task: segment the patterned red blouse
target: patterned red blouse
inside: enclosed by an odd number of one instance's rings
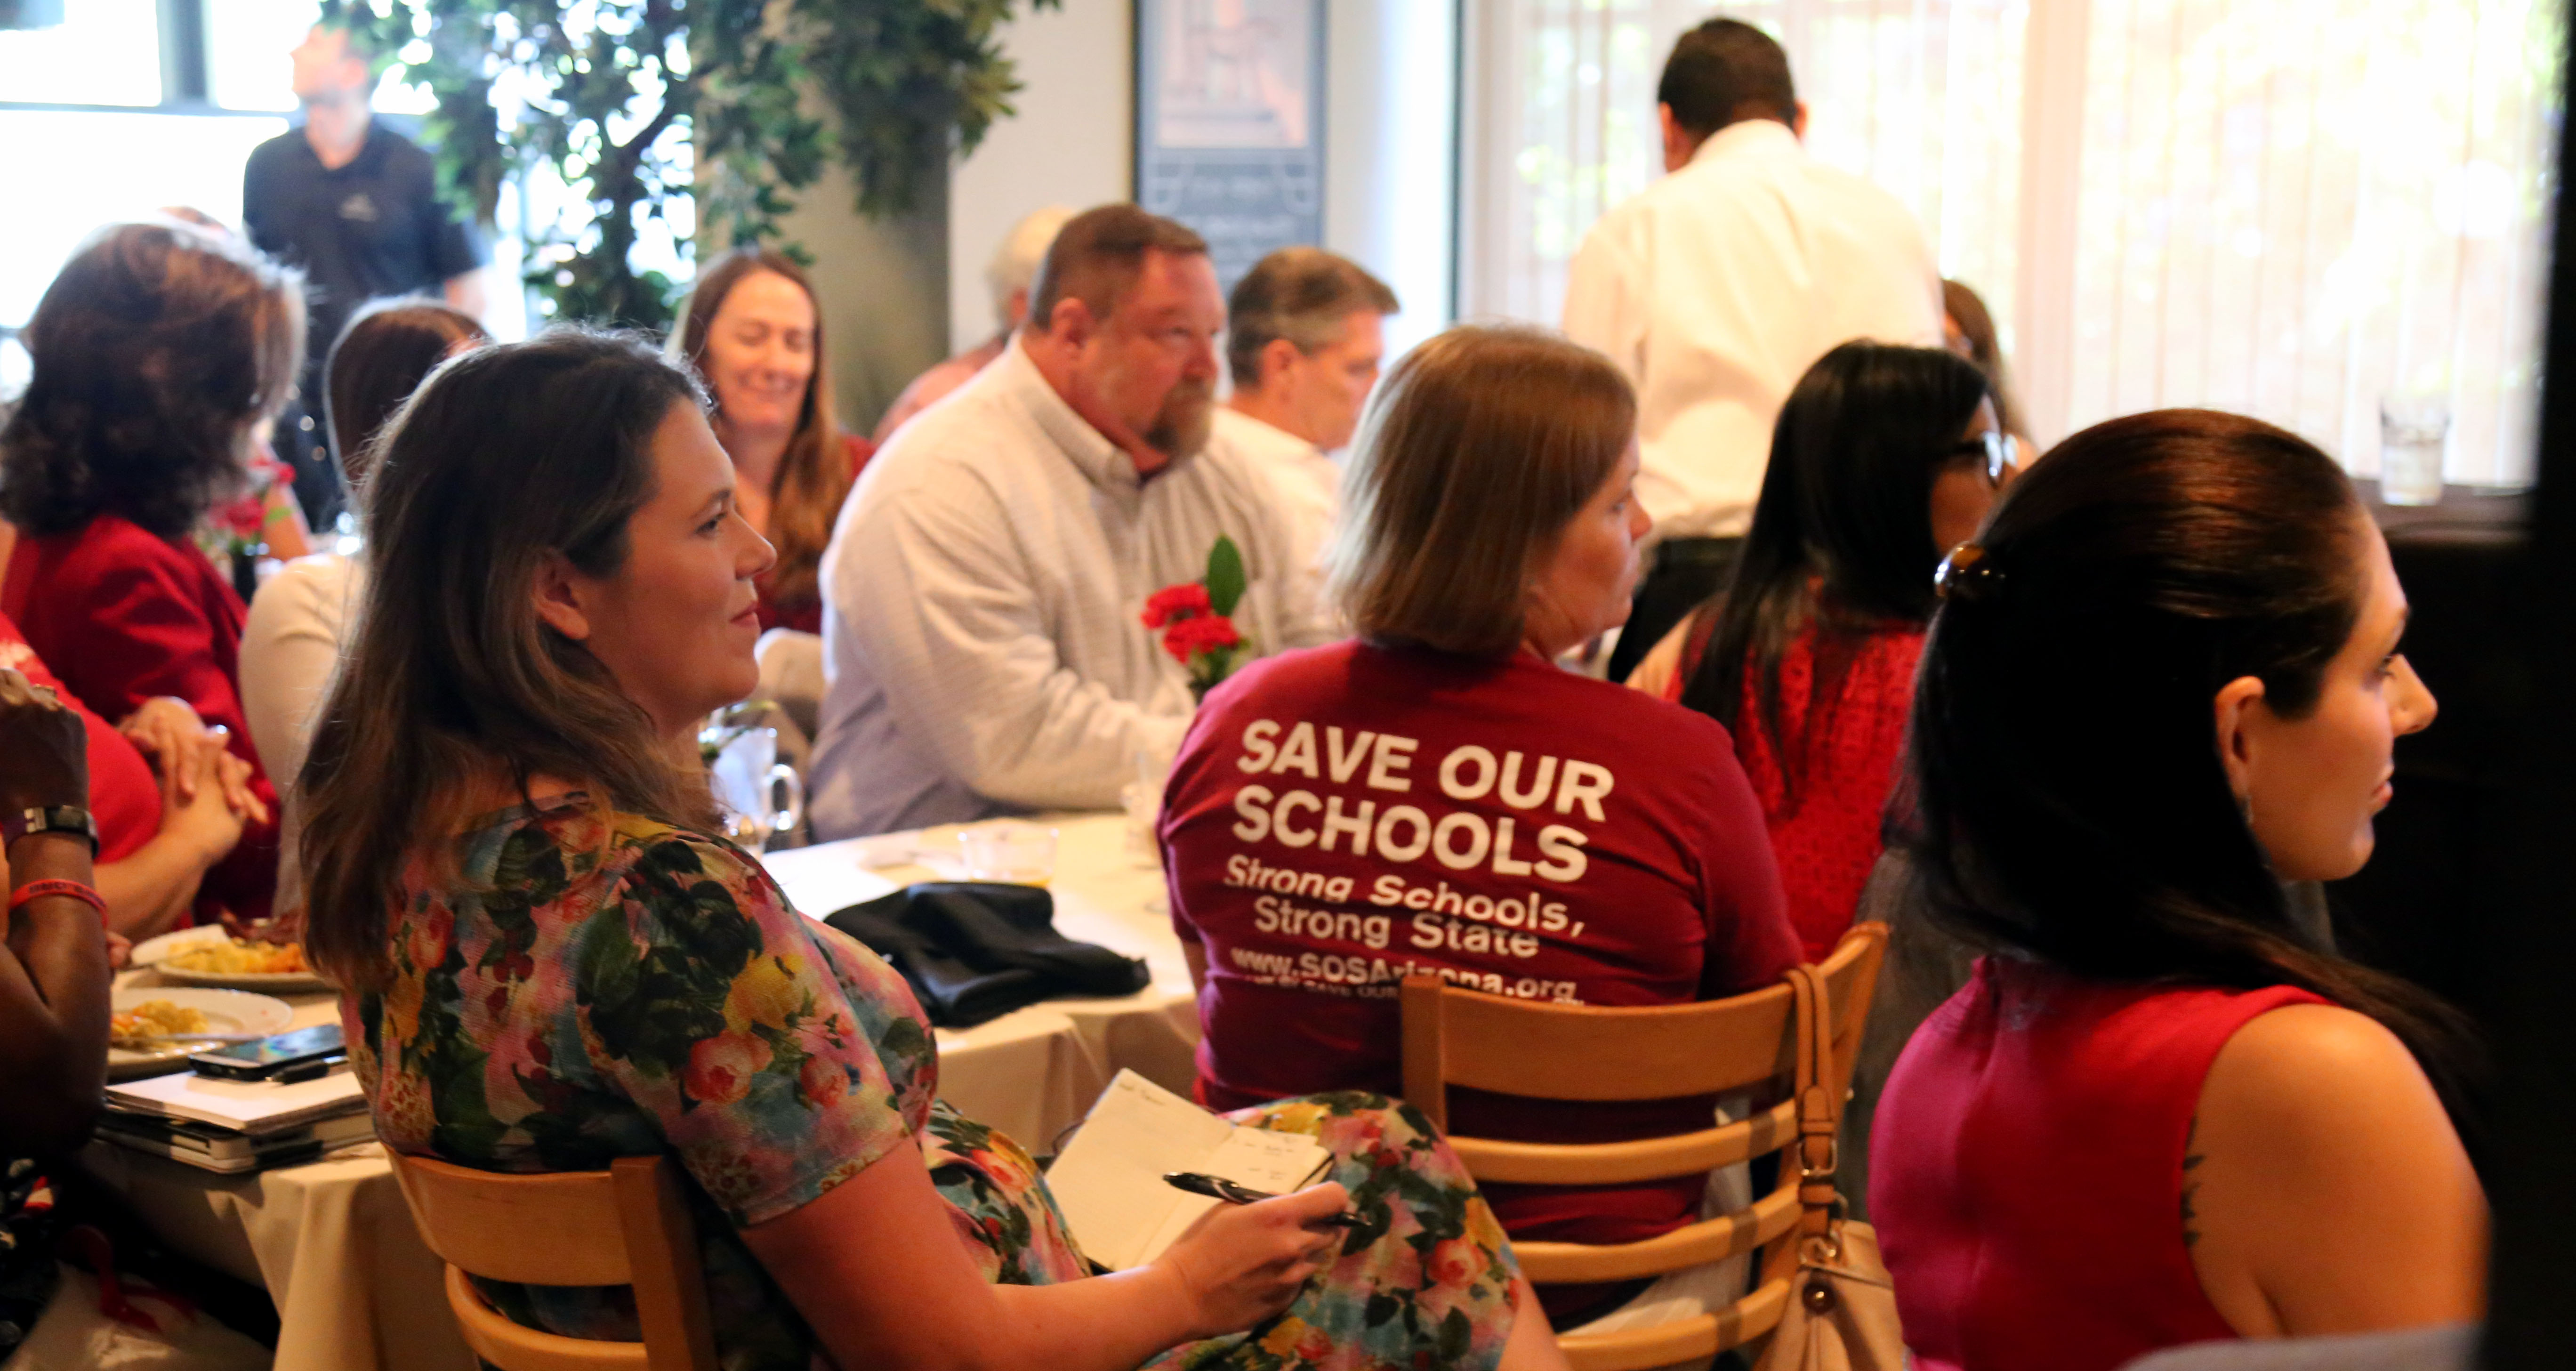
[[[1795,770],[1787,769],[1757,717],[1755,672],[1748,662],[1741,725],[1731,730],[1739,760],[1764,810],[1792,924],[1810,960],[1821,960],[1852,924],[1862,890],[1882,850],[1882,816],[1900,764],[1915,669],[1926,638],[1921,627],[1900,624],[1858,639],[1837,690],[1828,698],[1816,699],[1816,634],[1811,626],[1783,654],[1780,675],[1780,731]],[[1676,700],[1697,665],[1713,620],[1696,620],[1684,664],[1666,690]]]

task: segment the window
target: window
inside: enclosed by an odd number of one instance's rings
[[[63,6],[63,22],[48,28],[0,32],[0,87],[12,102],[79,103],[149,107],[162,103],[162,60],[157,24],[158,0],[76,0]]]
[[[1725,8],[1783,39],[1810,110],[1808,146],[1818,158],[1871,178],[1912,206],[1946,273],[1978,288],[1998,318],[2020,396],[2043,443],[2107,416],[2166,405],[2208,405],[2258,415],[2306,434],[2365,476],[2376,472],[2378,397],[2401,389],[2449,396],[2452,481],[2519,485],[2530,476],[2550,200],[2548,143],[2562,107],[2556,60],[2564,18],[2555,0],[2502,0],[2470,8],[2425,0],[1750,0]],[[1470,9],[1471,110],[1462,288],[1466,312],[1556,320],[1567,261],[1593,218],[1657,174],[1653,87],[1674,38],[1711,10],[1668,0],[1506,0]]]
[[[286,130],[294,105],[288,56],[319,12],[315,0],[202,0],[201,23],[192,23],[185,5],[155,0],[66,0],[61,25],[0,35],[0,141],[12,185],[45,187],[44,194],[17,196],[0,222],[0,400],[16,393],[27,381],[30,361],[11,335],[27,321],[58,268],[100,226],[184,205],[238,228],[243,167],[253,147]],[[430,109],[428,92],[401,83],[399,68],[377,91],[374,108],[401,117]],[[495,289],[487,323],[503,338],[524,332],[524,311],[516,291]],[[516,241],[504,233],[494,245],[495,281],[516,277]]]

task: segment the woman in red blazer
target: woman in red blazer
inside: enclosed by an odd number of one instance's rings
[[[246,610],[229,582],[191,541],[190,532],[218,502],[238,492],[261,431],[287,399],[303,352],[303,299],[297,276],[238,243],[173,224],[128,224],[106,230],[76,255],[51,284],[21,338],[35,361],[32,383],[0,435],[0,514],[17,532],[0,587],[0,607],[76,696],[130,737],[165,770],[201,728],[228,730],[228,748],[250,767],[227,787],[253,821],[229,857],[208,874],[196,908],[250,922],[268,917],[277,873],[276,795],[254,752],[239,699],[237,657]]]

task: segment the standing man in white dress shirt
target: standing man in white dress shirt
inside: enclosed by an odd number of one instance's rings
[[[1322,550],[1338,514],[1341,467],[1329,454],[1347,446],[1380,372],[1384,353],[1383,318],[1401,308],[1392,290],[1358,264],[1317,247],[1294,246],[1267,254],[1236,284],[1228,303],[1227,363],[1235,389],[1214,418],[1212,445],[1239,453],[1270,477],[1290,519],[1293,558],[1320,601]]]
[[[1239,630],[1264,653],[1326,641],[1330,626],[1295,570],[1288,524],[1268,479],[1237,454],[1207,449],[1224,307],[1203,239],[1184,226],[1120,203],[1082,213],[1059,231],[1034,286],[1028,320],[997,359],[945,402],[905,425],[870,463],[843,509],[822,563],[827,676],[808,807],[819,838],[840,838],[1031,810],[1113,808],[1142,756],[1169,762],[1194,708],[1185,673],[1140,621],[1146,599],[1160,588],[1200,579],[1216,538],[1229,535],[1242,550],[1251,586],[1233,615]]]
[[[1937,348],[1942,342],[1940,276],[1911,213],[1885,190],[1809,158],[1801,143],[1807,112],[1795,95],[1786,54],[1770,36],[1741,21],[1713,18],[1680,37],[1659,81],[1658,106],[1667,176],[1597,220],[1572,260],[1564,317],[1566,334],[1611,356],[1639,389],[1642,463],[1638,494],[1655,522],[1652,561],[1608,669],[1616,681],[1690,610],[1722,587],[1760,491],[1777,411],[1807,368],[1835,345],[1857,338]]]

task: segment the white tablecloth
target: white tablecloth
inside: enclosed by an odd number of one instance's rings
[[[122,1193],[167,1242],[190,1257],[266,1288],[279,1307],[282,1330],[275,1371],[468,1371],[474,1364],[446,1311],[437,1262],[420,1241],[379,1147],[368,1143],[306,1165],[241,1176],[222,1176],[100,1142],[81,1157],[90,1174]],[[1120,1067],[1132,1068],[1171,1088],[1187,1090],[1198,1023],[1186,966],[1169,926],[1161,875],[1150,858],[1131,855],[1120,816],[1053,818],[1060,835],[1053,890],[1059,932],[1148,960],[1154,979],[1144,991],[1119,999],[1050,1001],[964,1031],[939,1030],[941,1094],[967,1116],[1002,1130],[1037,1151],[1079,1118]],[[816,919],[913,881],[947,874],[916,864],[919,857],[954,850],[953,829],[820,845],[764,859],[800,911]],[[298,1028],[337,1017],[332,996],[291,996]],[[152,972],[129,972],[118,984],[152,984]]]

